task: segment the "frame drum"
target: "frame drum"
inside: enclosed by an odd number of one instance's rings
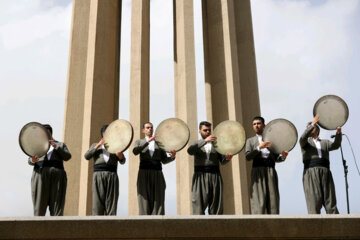
[[[268,141],[273,143],[269,149],[274,153],[279,154],[283,151],[289,151],[293,149],[297,143],[298,135],[296,127],[289,121],[285,119],[276,119],[269,122],[264,129],[263,134],[263,141]]]
[[[313,111],[314,116],[318,114],[320,115],[318,124],[323,128],[329,130],[336,130],[336,128],[344,125],[348,119],[349,113],[348,107],[345,101],[339,97],[334,95],[326,95],[317,100],[314,106]]]
[[[31,122],[22,127],[19,136],[19,144],[23,152],[27,155],[31,157],[37,155],[39,158],[45,155],[48,151],[50,147],[50,145],[49,141],[50,137],[48,132],[46,128],[41,124],[37,122]]]
[[[245,131],[242,125],[236,121],[228,120],[222,122],[216,126],[213,133],[216,137],[216,140],[214,142],[214,147],[217,152],[223,155],[229,154],[234,155],[240,152],[243,148],[245,144],[246,140],[246,136]]]
[[[114,121],[108,126],[103,135],[104,141],[104,145],[106,149],[109,153],[115,154],[117,152],[124,152],[130,145],[133,138],[133,128],[131,124],[127,121],[125,120],[119,119]]]
[[[190,136],[190,132],[188,127],[186,123],[180,119],[176,118],[169,118],[164,120],[160,123],[156,129],[155,133],[157,136],[155,140],[158,146],[164,151],[169,152],[173,150],[178,151],[185,147],[189,140]]]

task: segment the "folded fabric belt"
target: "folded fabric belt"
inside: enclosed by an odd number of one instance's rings
[[[94,172],[102,171],[117,172],[117,165],[109,165],[105,163],[101,164],[98,164],[94,165]]]
[[[57,161],[43,160],[45,161],[40,161],[35,163],[34,168],[34,170],[38,171],[39,170],[42,168],[47,167],[53,167],[64,170],[64,166],[62,161]]]
[[[145,170],[162,170],[162,166],[160,161],[148,160],[143,160],[141,161],[140,162],[140,167],[138,168]]]
[[[312,159],[309,159],[304,161],[304,169],[310,168],[313,167],[324,167],[328,168],[330,167],[330,163],[328,159],[324,158],[316,158]]]
[[[219,166],[214,165],[212,166],[195,166],[194,169],[195,172],[199,172],[212,173],[220,173],[220,171]]]
[[[252,166],[253,168],[258,167],[269,167],[274,168],[275,166],[275,161],[272,159],[266,158],[268,159],[262,158],[256,158],[252,160],[254,161],[253,162]]]

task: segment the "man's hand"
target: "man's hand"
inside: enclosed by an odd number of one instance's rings
[[[267,141],[265,142],[262,141],[259,145],[259,149],[267,148],[271,147],[272,143]]]
[[[155,133],[152,137],[150,137],[148,141],[149,143],[154,140],[157,136]]]
[[[234,156],[228,153],[225,155],[225,159],[228,161],[230,161],[232,158]]]
[[[35,163],[39,161],[39,157],[36,155],[31,157],[33,158],[31,159],[32,163]]]
[[[54,140],[49,140],[49,142],[53,148],[56,148],[56,142],[55,144]]]
[[[281,154],[284,161],[286,159],[288,155],[288,151],[282,151]]]
[[[102,138],[95,147],[95,151],[96,150],[101,147],[104,143],[104,138]]]
[[[209,136],[203,140],[206,142],[212,142],[216,140],[216,136],[212,135]]]
[[[171,156],[169,156],[173,159],[175,159],[176,155],[176,151],[175,150],[171,150],[173,151],[170,151]]]
[[[312,122],[312,126],[314,126],[318,123],[320,116],[318,113],[313,119]]]
[[[122,152],[117,152],[115,153],[118,159],[121,160],[125,157],[124,156]]]
[[[337,132],[336,130],[337,134],[341,134],[342,133],[341,128],[342,127],[338,127],[336,128]]]

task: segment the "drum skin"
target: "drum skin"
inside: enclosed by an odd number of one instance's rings
[[[240,152],[243,148],[245,144],[246,140],[246,136],[245,131],[243,127],[239,122],[230,120],[226,120],[217,125],[213,133],[216,137],[216,139],[213,144],[216,151],[219,153],[224,155],[229,154],[234,155]]]
[[[50,137],[48,132],[46,128],[41,124],[37,122],[31,122],[22,127],[19,136],[19,144],[23,152],[27,155],[31,157],[37,155],[39,158],[45,155],[48,151],[50,147],[50,145],[49,141]]]
[[[164,151],[169,152],[173,150],[178,151],[185,147],[189,140],[190,136],[190,132],[188,127],[186,123],[180,119],[176,118],[169,118],[164,120],[160,123],[156,129],[155,133],[157,136],[155,140],[158,146]]]
[[[313,110],[313,114],[315,117],[318,113],[320,116],[318,124],[323,128],[329,130],[336,130],[336,128],[344,125],[348,119],[349,113],[348,107],[345,101],[339,97],[335,95],[325,95],[317,100],[314,106]]]
[[[115,154],[117,152],[124,152],[130,145],[132,141],[133,137],[133,128],[131,124],[127,121],[122,119],[118,119],[118,120],[113,121],[107,128],[103,135],[104,139],[104,145],[106,149],[109,153]]]
[[[298,137],[298,133],[296,127],[289,121],[285,119],[276,119],[269,122],[266,126],[263,131],[263,142],[267,141],[272,142],[272,146],[268,149],[274,153],[279,154],[283,151],[288,151],[292,150],[295,146],[297,142]]]

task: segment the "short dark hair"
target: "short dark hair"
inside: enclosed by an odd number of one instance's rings
[[[144,122],[142,128],[143,129],[144,129],[146,124],[150,124],[153,125],[151,122],[147,121],[148,122]]]
[[[48,124],[43,124],[43,127],[46,129],[50,131],[50,132],[52,136],[53,131],[51,126]]]
[[[105,126],[104,124],[101,128],[101,132],[100,130],[101,136],[102,138],[103,136],[103,134],[106,130],[108,126],[107,123]]]
[[[211,123],[206,121],[203,121],[199,123],[199,130],[201,130],[202,126],[211,127]]]
[[[259,116],[255,116],[252,121],[259,120],[263,123],[261,124],[265,124],[265,121],[263,117]]]

